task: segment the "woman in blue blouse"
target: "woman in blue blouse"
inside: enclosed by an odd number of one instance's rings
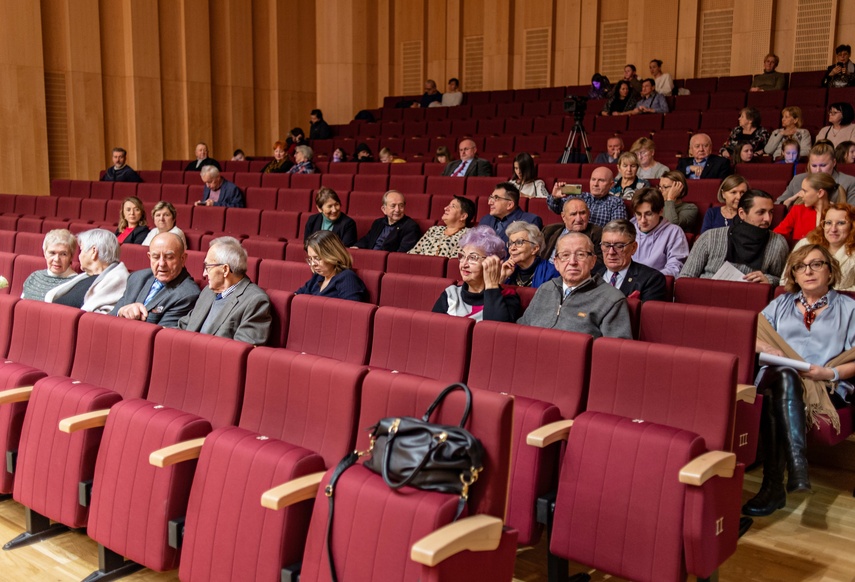
[[[738,174],[734,174],[724,179],[721,184],[717,194],[717,199],[723,206],[713,206],[707,210],[704,216],[701,230],[701,234],[710,229],[728,226],[732,223],[737,214],[737,210],[740,198],[751,188],[745,178]]]
[[[365,301],[366,291],[364,284],[352,270],[352,258],[337,235],[330,231],[323,230],[314,233],[305,240],[304,245],[307,255],[307,261],[313,273],[312,277],[301,288],[297,290],[295,294],[307,294],[358,301]]]

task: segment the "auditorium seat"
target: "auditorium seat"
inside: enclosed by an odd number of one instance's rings
[[[305,262],[298,263],[294,262],[269,260],[265,260],[260,263],[258,280],[257,284],[264,289],[274,289],[291,292],[293,293],[309,280],[311,273]]]
[[[465,182],[467,178],[448,176],[427,176],[426,192],[432,194],[458,195],[463,196],[465,189]]]
[[[264,210],[261,215],[261,220],[259,230],[259,236],[279,240],[286,240],[297,239],[301,237],[303,233],[298,233],[298,226],[300,213],[274,210]]]
[[[15,259],[11,279],[9,279],[9,294],[16,297],[20,297],[23,291],[23,286],[25,281],[33,272],[46,269],[46,263],[43,253],[41,256],[18,255]]]
[[[426,176],[420,175],[398,175],[394,173],[390,175],[389,184],[389,189],[398,191],[404,194],[425,193]],[[393,168],[400,166],[409,166],[409,164],[394,164]]]
[[[291,176],[290,187],[294,189],[316,189],[320,187],[321,183],[321,174],[292,174]]]
[[[19,255],[26,255],[44,258],[43,242],[45,237],[40,233],[20,232],[14,237],[15,233],[2,231],[0,237],[4,235],[10,235],[14,245],[14,249],[9,249],[9,252],[13,252]]]
[[[13,231],[0,230],[0,253],[15,253],[16,239],[17,233]],[[38,251],[41,252],[41,244],[39,244]],[[4,271],[2,275],[7,275]]]
[[[379,300],[379,305],[384,306],[404,308],[413,310],[430,311],[444,290],[454,283],[454,279],[429,276],[422,276],[388,273],[383,278]]]
[[[388,189],[389,179],[388,175],[384,174],[360,174],[353,176],[353,190],[368,191],[375,191],[378,195],[383,193]]]
[[[283,173],[269,173],[267,174],[262,174],[262,179],[261,186],[268,188],[290,188],[291,174]]]
[[[8,352],[9,344],[11,336],[15,304],[19,301],[19,298],[0,293],[0,352],[4,357]]]
[[[167,201],[175,205],[186,205],[188,202],[188,186],[181,184],[169,184],[165,183],[162,185],[161,198],[162,200]]]
[[[51,179],[50,196],[55,197],[61,197],[70,195],[70,185],[71,181],[66,179]]]
[[[85,199],[81,201],[80,220],[86,221],[94,224],[103,222],[105,219],[107,207],[107,200],[103,199]]]
[[[709,93],[706,92],[694,93],[687,95],[677,95],[675,98],[675,102],[674,111],[684,112],[691,111],[705,111],[709,106]],[[667,122],[668,115],[666,115],[666,124]]]
[[[245,196],[246,208],[264,210],[276,210],[277,196],[278,192],[276,188],[250,187],[245,190]]]
[[[284,260],[285,254],[286,243],[282,241],[271,240],[254,237],[241,239],[241,245],[246,249],[247,253],[250,257],[255,257],[261,259],[267,259]]]
[[[289,324],[285,348],[292,351],[306,353],[349,363],[363,365],[368,363],[368,350],[371,343],[372,327],[375,313],[377,309],[375,305],[319,296],[302,295],[294,297],[290,307]]]
[[[75,220],[79,218],[82,198],[73,197],[65,197],[57,199],[57,218],[68,220]]]
[[[228,208],[225,213],[225,222],[222,231],[233,237],[244,238],[251,236],[257,236],[260,228],[261,210],[249,208]],[[200,210],[195,208],[194,215]]]
[[[702,305],[743,309],[758,313],[764,309],[771,299],[771,295],[774,289],[771,285],[683,277],[676,280],[675,285],[675,302]]]
[[[447,258],[436,256],[408,254],[406,253],[390,253],[387,258],[385,271],[389,273],[436,277],[443,277],[446,269]]]
[[[216,207],[198,206],[193,208],[192,217],[192,230],[208,233],[221,232],[224,230],[224,226],[226,211],[226,207]]]
[[[137,195],[147,208],[149,211],[159,202],[163,199],[162,194],[162,189],[163,185],[160,183],[143,183],[138,185],[137,191]]]

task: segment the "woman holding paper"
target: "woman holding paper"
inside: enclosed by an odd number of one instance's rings
[[[761,437],[764,443],[763,480],[759,493],[742,507],[743,513],[754,516],[769,515],[786,504],[786,493],[810,491],[811,487],[805,454],[806,428],[826,421],[839,433],[840,421],[836,408],[845,406],[853,387],[845,380],[855,377],[855,300],[837,293],[833,289],[842,276],[837,261],[824,246],[810,244],[792,252],[787,263],[788,280],[786,293],[777,298],[764,309],[758,321],[757,352],[795,360],[792,366],[771,365],[763,369],[757,390],[764,395],[761,423]],[[783,481],[785,468],[787,473],[786,488]]]

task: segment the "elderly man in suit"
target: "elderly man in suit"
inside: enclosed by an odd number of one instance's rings
[[[730,162],[721,156],[711,154],[712,150],[712,142],[709,134],[697,133],[692,136],[689,146],[690,156],[679,158],[677,170],[685,174],[688,179],[723,179],[732,173]]]
[[[204,166],[200,173],[201,178],[205,185],[202,200],[194,202],[195,206],[209,206],[243,208],[245,207],[245,201],[244,194],[237,185],[224,179],[221,175],[219,169],[213,166]]]
[[[666,278],[660,271],[634,261],[632,258],[638,247],[636,240],[637,232],[633,224],[625,218],[609,222],[602,230],[600,246],[602,250],[603,262],[595,267],[594,272],[606,282],[618,289],[627,297],[636,297],[643,301],[652,300],[666,300]]]
[[[159,324],[164,327],[177,327],[179,319],[191,310],[199,294],[199,288],[185,267],[187,255],[183,239],[174,233],[166,232],[157,235],[151,242],[148,253],[152,269],[136,271],[130,275],[124,294],[112,311],[111,315]]]
[[[263,290],[249,280],[246,275],[247,265],[247,252],[234,237],[220,237],[211,241],[204,265],[208,287],[202,291],[191,312],[180,319],[178,328],[225,337],[257,345],[265,344],[269,336],[272,321],[269,298]]]
[[[474,141],[470,139],[463,139],[458,146],[460,160],[449,162],[441,175],[445,176],[460,177],[481,176],[487,177],[492,176],[492,165],[486,160],[477,157],[477,147]]]

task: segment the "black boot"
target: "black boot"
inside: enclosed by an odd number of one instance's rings
[[[802,382],[795,372],[790,371],[781,374],[780,390],[773,390],[773,404],[778,426],[778,436],[783,446],[786,462],[788,475],[786,492],[807,492],[811,491],[807,461],[805,457],[806,443],[806,418]]]
[[[783,450],[777,435],[776,425],[771,392],[762,382],[759,388],[764,396],[761,419],[761,440],[763,448],[763,480],[760,489],[757,494],[742,507],[742,513],[751,516],[767,516],[786,505],[786,492],[783,484],[785,464]]]

